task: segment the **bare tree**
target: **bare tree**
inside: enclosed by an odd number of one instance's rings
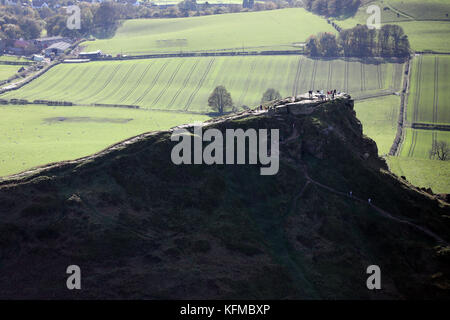
[[[436,158],[442,161],[450,160],[450,147],[446,141],[434,141],[432,147],[429,152],[430,158]]]
[[[233,104],[231,96],[224,86],[221,85],[216,87],[208,99],[208,105],[221,114],[223,114],[224,110],[228,107],[231,107]]]

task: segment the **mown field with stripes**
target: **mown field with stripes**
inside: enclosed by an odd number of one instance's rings
[[[406,128],[405,131],[405,137],[399,155],[405,157],[410,157],[424,159],[430,159],[429,152],[431,148],[433,142],[440,141],[445,141],[450,142],[450,131],[445,131],[425,130]]]
[[[408,101],[406,109],[406,126],[404,130],[404,139],[401,145],[397,156],[387,158],[391,170],[398,175],[402,175],[415,185],[422,187],[430,187],[436,192],[450,193],[450,161],[441,161],[430,156],[430,150],[436,141],[445,141],[450,144],[450,97],[450,55],[416,55],[412,60]]]
[[[450,56],[442,55],[418,55],[413,59],[411,79],[410,90],[407,109],[407,121],[410,123],[435,123],[450,124]]]
[[[77,64],[62,64],[53,68],[45,74],[20,89],[3,94],[0,98],[7,99],[20,98],[30,101],[42,99],[47,100],[69,101],[81,105],[86,105],[98,103],[107,104],[135,105],[143,108],[154,109],[205,112],[211,111],[207,104],[208,97],[217,85],[224,85],[230,92],[236,107],[259,105],[263,92],[268,88],[274,88],[280,91],[282,97],[303,93],[311,89],[316,90],[335,89],[348,92],[355,97],[369,97],[400,90],[403,67],[402,63],[364,63],[342,59],[328,60],[315,60],[300,56],[249,56],[242,57],[165,58],[161,59],[96,62]]]

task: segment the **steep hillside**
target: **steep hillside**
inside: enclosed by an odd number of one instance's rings
[[[280,129],[280,165],[278,175],[262,176],[257,165],[174,165],[171,161],[171,149],[177,143],[170,140],[171,131],[148,133],[118,144],[93,156],[74,161],[49,165],[0,182],[0,298],[135,298],[152,299],[173,298],[338,299],[342,298],[365,299],[450,298],[450,248],[447,243],[450,238],[449,205],[429,194],[415,188],[388,172],[385,162],[378,157],[376,143],[362,135],[362,126],[355,116],[352,101],[342,99],[320,105],[310,114],[296,116],[289,113],[247,112],[210,121],[205,128],[213,127],[223,131],[227,128]],[[79,265],[82,271],[82,290],[66,290],[66,267],[73,264]],[[382,290],[371,291],[366,288],[366,268],[373,264],[381,266]]]

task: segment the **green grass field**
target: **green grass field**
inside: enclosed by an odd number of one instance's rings
[[[408,36],[412,49],[416,51],[421,51],[432,50],[438,52],[450,52],[450,42],[445,40],[450,33],[450,19],[445,16],[446,12],[450,14],[450,1],[446,0],[436,0],[428,1],[410,0],[406,1],[400,0],[386,0],[384,1],[373,1],[361,7],[354,17],[336,21],[342,28],[351,28],[358,24],[366,24],[369,15],[366,11],[369,5],[378,5],[381,9],[381,22],[384,24],[396,24],[400,25]],[[390,8],[385,11],[384,8]]]
[[[431,187],[434,193],[450,193],[450,161],[444,161],[423,159],[404,157],[388,157],[387,160],[390,170],[399,176],[405,176],[409,182],[418,187]]]
[[[407,113],[407,121],[410,123],[418,122],[427,123],[450,123],[450,56],[438,55],[421,55],[415,57],[413,61],[410,88],[410,92],[408,100]]]
[[[430,159],[429,155],[429,151],[432,145],[432,141],[447,141],[450,145],[450,131],[445,131],[423,130],[407,128],[405,130],[405,136],[401,148],[399,155],[405,157],[409,157],[423,159]]]
[[[404,176],[413,184],[420,187],[431,187],[434,192],[439,193],[450,193],[450,161],[442,161],[434,159],[430,159],[429,152],[433,141],[438,141],[443,140],[450,143],[450,132],[445,131],[420,130],[405,128],[405,136],[398,157],[391,156],[387,158],[390,170],[399,176]]]
[[[256,49],[267,50],[277,49],[282,50],[299,49],[292,45],[298,42],[304,42],[310,35],[320,32],[336,32],[325,20],[301,8],[291,8],[289,9],[193,17],[185,18],[125,20],[112,39],[105,39],[87,42],[82,45],[88,46],[83,50],[90,51],[99,49],[106,53],[115,54],[119,53],[135,55],[162,52],[230,50]]]
[[[23,57],[14,56],[10,55],[0,55],[0,61],[4,61],[21,62],[29,62],[31,61]]]
[[[373,139],[377,143],[379,154],[384,155],[388,154],[396,135],[397,129],[398,114],[400,107],[400,97],[396,96],[387,96],[378,98],[364,100],[355,102],[355,110],[358,118],[363,125],[363,130],[364,134]]]
[[[163,130],[181,124],[208,120],[208,116],[171,112],[164,112],[117,108],[89,107],[65,107],[29,106],[0,106],[0,176],[7,175],[23,171],[32,167],[58,161],[74,159],[95,153],[121,140],[146,132],[157,130]]]
[[[0,64],[0,81],[5,80],[14,75],[19,70],[21,66],[11,65],[4,65]]]
[[[207,105],[207,98],[217,85],[224,85],[231,93],[234,103],[238,107],[243,105],[252,106],[258,105],[264,91],[271,87],[279,90],[283,97],[306,92],[311,89],[336,89],[348,92],[356,97],[400,90],[403,64],[397,63],[365,64],[357,61],[335,60],[315,60],[300,56],[251,56],[249,57],[232,57],[174,58],[131,61],[93,62],[82,64],[63,64],[53,68],[41,77],[20,89],[0,96],[7,99],[22,98],[32,101],[36,99],[61,100],[70,101],[80,104],[100,103],[138,105],[144,108],[155,109],[207,112],[211,111]]]

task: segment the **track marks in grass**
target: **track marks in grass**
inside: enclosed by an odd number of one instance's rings
[[[418,136],[417,130],[412,130],[412,134],[411,143],[410,147],[408,151],[408,157],[413,157],[417,141],[417,134]]]
[[[438,80],[439,82],[439,59],[437,55],[435,58],[435,66],[434,77],[435,75],[434,84],[434,88],[433,107],[433,123],[437,123],[438,121],[438,106],[439,100],[438,102],[439,94],[439,85]]]
[[[302,59],[301,55],[298,60],[297,66],[296,73],[294,80],[293,89],[292,87],[292,92],[293,96],[296,96],[298,91],[299,80],[301,72],[303,59]]]
[[[157,82],[162,73],[165,69],[169,63],[168,61],[164,63],[158,71],[157,74],[153,80],[151,85],[147,88],[141,96],[133,102],[133,104],[137,104],[141,102],[149,92],[150,92]]]
[[[81,93],[86,92],[88,92],[88,93],[84,95],[78,99],[77,100],[81,101],[86,98],[88,94],[89,95],[89,91],[87,90],[91,85],[92,87],[92,83],[95,83],[97,79],[106,67],[105,65],[104,65],[100,67],[91,80],[87,81],[86,82],[85,86],[80,90]]]
[[[119,100],[120,103],[123,103],[140,85],[143,79],[147,73],[150,69],[152,65],[152,63],[151,63],[147,65],[143,72],[138,79],[136,85],[126,92]]]
[[[153,104],[155,104],[156,105],[167,90],[171,85],[172,84],[174,79],[178,73],[185,60],[182,60],[177,66],[175,70],[170,77],[168,81],[164,87],[155,99],[154,98]]]
[[[243,105],[244,104],[243,101],[247,93],[251,80],[252,75],[256,65],[256,61],[255,58],[252,62],[249,73],[248,72],[247,78],[244,85],[244,89],[241,94],[239,100],[239,105]]]
[[[73,70],[75,68],[73,65],[72,67],[67,69],[67,72],[63,73],[62,77],[60,79],[56,76],[50,80],[47,80],[49,81],[43,83],[43,88],[40,88],[40,82],[34,89],[30,90],[29,95],[25,95],[21,98],[29,99],[27,98],[34,97],[41,97],[36,95],[36,93],[39,95],[43,94],[50,90],[50,88],[54,88],[58,86],[58,84],[60,84],[64,82],[64,81]]]
[[[328,70],[327,85],[327,89],[331,89],[332,85],[333,68],[333,62],[331,62],[330,61]]]
[[[360,86],[361,84],[361,92],[364,92],[366,88],[365,79],[365,64],[363,60],[360,64],[361,81]]]
[[[196,95],[200,89],[202,87],[205,80],[211,69],[213,64],[214,64],[215,58],[212,58],[209,62],[207,67],[195,89],[191,94],[185,106],[184,110],[187,111],[192,103]]]
[[[85,75],[83,71],[84,71],[83,69],[75,79],[74,81],[70,82],[68,82],[68,85],[64,87],[58,95],[52,97],[52,99],[58,100],[65,96],[66,92],[67,91],[71,88],[72,88],[78,84],[84,75]]]
[[[182,86],[179,88],[169,103],[168,107],[171,108],[174,104],[176,100],[180,94],[187,86],[187,85],[199,62],[199,60],[196,60],[194,64],[192,66],[183,82]]]
[[[418,62],[416,85],[415,99],[414,102],[413,111],[412,122],[417,122],[418,120],[419,108],[421,92],[422,72],[422,68],[423,56],[420,56]]]
[[[312,74],[311,77],[311,81],[310,88],[314,88],[316,75],[317,71],[317,60],[314,59],[313,66]]]
[[[377,77],[378,85],[378,89],[382,89],[383,87],[383,82],[381,69],[381,65],[379,63],[376,67],[377,71]]]
[[[345,62],[345,66],[344,79],[345,92],[349,93],[349,83],[348,85],[349,77],[349,62],[346,58]]]
[[[434,146],[437,142],[437,131],[433,131],[432,134],[432,146]],[[430,159],[434,159],[434,156],[433,156],[430,154],[429,153]]]
[[[130,76],[134,71],[137,66],[137,64],[133,64],[125,74],[120,81],[118,85],[114,90],[112,94],[107,97],[110,98],[115,96],[119,93],[121,88],[125,85],[127,81]]]
[[[88,97],[87,99],[94,99],[94,97],[96,97],[101,93],[102,93],[105,88],[110,84],[112,80],[115,76],[119,70],[122,66],[122,64],[118,64],[113,70],[111,74],[109,75],[107,80],[97,92],[93,95]]]

